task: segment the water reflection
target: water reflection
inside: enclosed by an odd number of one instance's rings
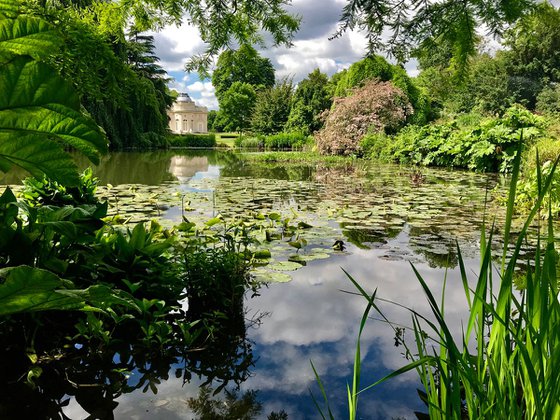
[[[446,266],[450,268],[446,295],[447,321],[460,332],[466,305],[456,267],[456,238],[467,258],[467,272],[476,270],[477,243],[487,190],[497,182],[492,176],[451,171],[416,169],[387,165],[329,167],[324,165],[253,164],[233,153],[168,151],[164,152],[113,154],[104,158],[96,171],[103,184],[114,184],[109,201],[118,196],[121,207],[131,207],[140,218],[163,216],[179,221],[185,212],[190,219],[207,217],[216,211],[229,218],[249,211],[278,212],[308,221],[314,227],[307,235],[309,247],[330,248],[335,238],[345,238],[346,252],[332,252],[329,259],[309,261],[306,266],[290,273],[294,279],[289,284],[274,284],[262,289],[258,298],[236,301],[228,321],[212,343],[200,342],[201,351],[185,353],[180,347],[156,361],[120,348],[101,356],[101,366],[86,357],[87,348],[72,350],[66,358],[70,365],[44,372],[41,398],[32,401],[40,410],[79,419],[93,413],[101,418],[172,419],[230,415],[216,399],[229,399],[229,409],[249,413],[255,418],[265,418],[271,413],[295,419],[318,418],[308,391],[321,398],[310,364],[311,359],[326,386],[334,416],[345,417],[346,384],[351,376],[357,332],[365,303],[360,297],[340,291],[352,288],[342,271],[343,267],[369,291],[378,290],[378,296],[406,305],[425,315],[430,309],[408,263],[413,261],[436,296],[440,295]],[[359,401],[364,418],[413,418],[413,411],[425,409],[415,393],[418,385],[414,374],[400,377],[363,395]],[[362,341],[363,385],[367,385],[405,363],[400,348],[394,346],[394,331],[382,322],[370,320]],[[28,407],[32,412],[31,397],[11,382],[3,387],[1,407]],[[386,316],[400,325],[410,325],[410,314],[393,305],[382,303]],[[60,384],[66,378],[75,383],[104,384],[87,390]],[[206,310],[193,305],[190,309],[193,320]],[[181,209],[181,198],[187,194],[189,210]],[[258,323],[246,323],[264,313],[269,314]],[[58,391],[46,387],[50,380]],[[411,340],[411,334],[405,331],[404,340]],[[194,192],[213,191],[213,196]],[[288,258],[279,251],[277,259]],[[68,396],[75,396],[63,407]],[[297,254],[307,255],[305,248]]]

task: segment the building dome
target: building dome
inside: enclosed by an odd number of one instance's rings
[[[190,102],[192,103],[193,101],[187,93],[179,93],[179,94],[176,100],[178,102]]]

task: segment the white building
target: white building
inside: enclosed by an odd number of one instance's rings
[[[169,127],[172,132],[177,134],[188,133],[207,133],[207,118],[208,112],[207,107],[197,106],[187,93],[180,93],[174,104],[168,112],[169,119]]]

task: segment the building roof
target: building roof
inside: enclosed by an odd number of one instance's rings
[[[193,102],[193,101],[187,93],[179,93],[179,94],[176,100],[178,102]]]

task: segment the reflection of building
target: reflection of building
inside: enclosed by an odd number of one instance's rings
[[[209,166],[207,157],[194,157],[176,156],[171,157],[170,165],[168,171],[180,180],[183,181],[187,180],[193,177],[196,173],[200,172],[204,172],[208,171]]]
[[[207,107],[197,106],[187,93],[180,93],[176,101],[168,112],[169,119],[169,127],[171,131],[178,134],[183,133],[207,133],[207,116],[208,112]]]

